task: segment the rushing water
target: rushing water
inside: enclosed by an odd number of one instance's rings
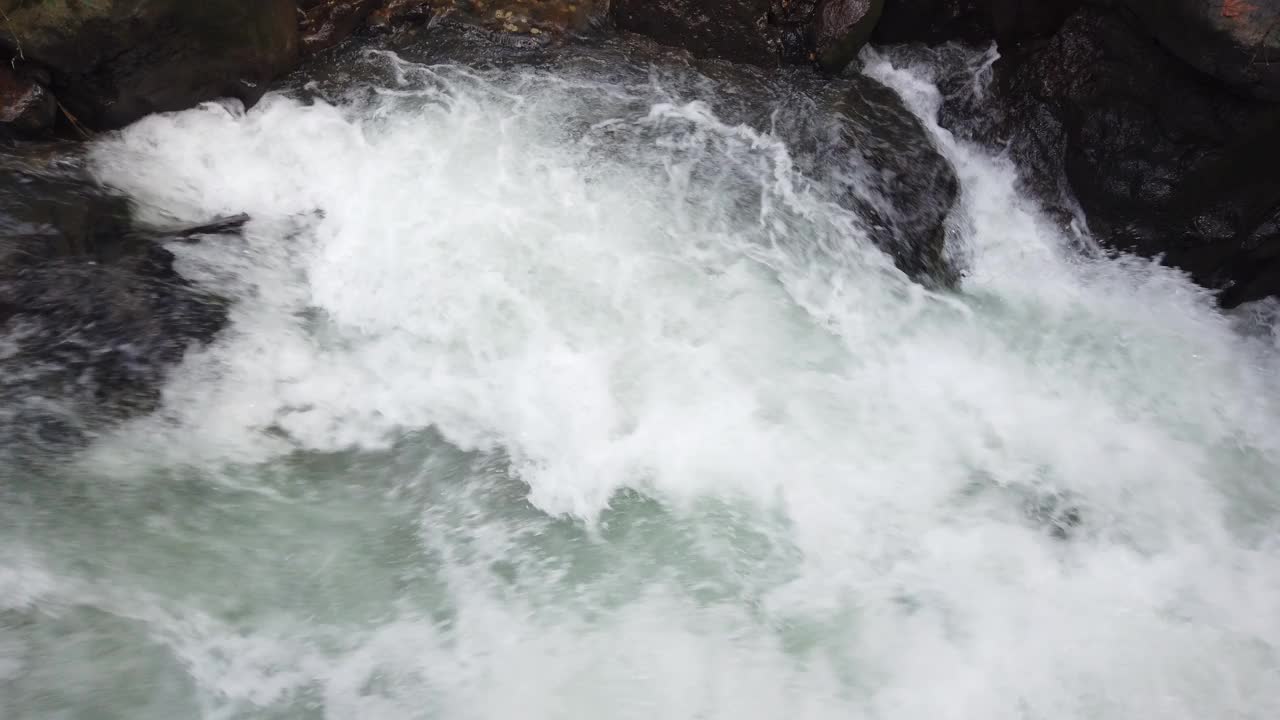
[[[1016,191],[1009,163],[956,141],[931,122],[940,100],[927,72],[872,55],[866,71],[898,90],[929,127],[963,181],[951,252],[967,271],[959,292],[928,291],[898,274],[775,127],[745,127],[721,115],[730,93],[708,81],[603,64],[475,70],[370,53],[327,102],[272,95],[248,114],[218,105],[146,120],[92,148],[94,172],[138,201],[139,212],[194,221],[237,211],[253,216],[245,235],[176,248],[187,275],[235,300],[230,328],[174,372],[160,412],[127,424],[48,476],[6,476],[0,499],[0,718],[33,718],[494,718],[1269,719],[1280,717],[1280,353],[1265,306],[1231,319],[1177,273],[1146,262],[1084,255]],[[779,98],[773,122],[813,108]]]

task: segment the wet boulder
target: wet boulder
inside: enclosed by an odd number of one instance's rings
[[[150,113],[186,108],[203,101],[227,95],[252,104],[265,91],[266,83],[293,66],[298,56],[298,0],[199,0],[99,0],[91,3],[78,0],[0,0],[6,19],[0,41],[7,53],[47,69],[53,79],[50,87],[73,118],[92,128],[118,128]]]
[[[1204,73],[1255,97],[1280,101],[1280,0],[1124,0],[1125,4],[1172,54]]]
[[[701,58],[717,58],[766,66],[788,63],[815,63],[830,71],[839,72],[854,58],[869,38],[880,16],[884,0],[613,0],[613,16],[619,29],[647,36],[665,45],[684,49]]]
[[[946,253],[948,219],[959,195],[959,181],[949,160],[942,156],[924,127],[895,92],[870,78],[856,77],[852,88],[837,105],[838,112],[848,121],[841,127],[846,141],[868,172],[848,179],[846,197],[866,222],[871,239],[891,256],[898,268],[915,280],[934,286],[948,286],[958,279],[958,269],[951,264]]]

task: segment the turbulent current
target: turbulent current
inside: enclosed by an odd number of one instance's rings
[[[947,252],[964,274],[957,290],[929,289],[902,276],[813,164],[795,118],[818,112],[803,92],[761,97],[758,122],[735,117],[733,85],[689,71],[584,54],[566,63],[440,64],[369,50],[341,72],[270,96],[249,112],[222,103],[148,119],[90,148],[94,176],[131,196],[140,216],[189,221],[247,212],[245,234],[175,246],[184,275],[233,301],[228,328],[172,371],[159,411],[127,422],[52,469],[4,475],[0,496],[0,718],[27,719],[741,718],[1270,720],[1280,716],[1280,349],[1271,305],[1228,316],[1176,270],[1090,251],[1084,232],[1068,237],[1022,194],[1009,161],[958,141],[934,122],[941,98],[928,67],[871,53],[863,71],[899,92],[961,178]],[[878,171],[836,156],[844,181]]]

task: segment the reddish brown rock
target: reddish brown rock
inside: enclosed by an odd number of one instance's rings
[[[1173,54],[1203,72],[1255,97],[1280,101],[1280,0],[1124,0],[1126,4],[1155,35],[1161,44]]]
[[[0,64],[0,124],[20,134],[36,134],[51,128],[56,118],[57,108],[55,98],[45,87],[13,70],[8,64]]]

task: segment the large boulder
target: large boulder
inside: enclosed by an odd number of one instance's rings
[[[787,62],[813,62],[830,71],[839,72],[853,59],[870,37],[884,5],[883,0],[613,0],[613,15],[619,29],[648,36],[665,45],[682,48],[701,58],[718,58],[766,66]]]
[[[1159,258],[1188,272],[1199,284],[1224,290],[1219,299],[1225,307],[1280,293],[1280,105],[1244,96],[1199,72],[1149,39],[1147,31],[1126,14],[1095,8],[1082,8],[1049,41],[1005,56],[996,66],[996,92],[1000,100],[991,125],[973,124],[980,115],[969,107],[943,113],[956,130],[1012,149],[1032,187],[1049,202],[1067,209],[1077,200],[1095,236],[1106,246]]]
[[[6,19],[0,38],[8,53],[48,69],[52,77],[52,89],[69,113],[91,128],[118,128],[149,113],[181,109],[214,97],[231,96],[252,104],[263,93],[268,82],[295,64],[298,54],[298,0],[97,0],[88,3],[81,0],[0,0]]]
[[[837,110],[849,121],[843,126],[848,144],[872,172],[854,179],[846,194],[847,200],[865,220],[872,240],[893,257],[896,266],[913,279],[930,285],[948,286],[958,278],[958,271],[946,257],[947,222],[959,194],[959,182],[951,163],[941,155],[926,130],[894,91],[871,79],[857,75],[850,91],[837,105]]]
[[[1126,5],[1170,52],[1199,70],[1254,96],[1280,101],[1280,0],[1124,0]]]

